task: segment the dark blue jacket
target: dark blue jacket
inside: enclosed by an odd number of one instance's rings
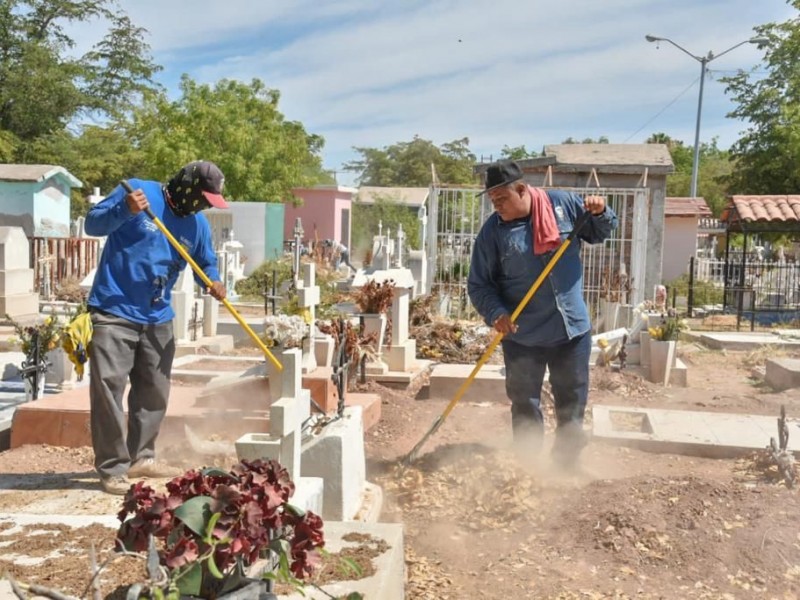
[[[536,280],[555,251],[535,256],[532,249],[532,225],[530,216],[505,223],[494,212],[483,225],[475,241],[468,280],[468,291],[471,301],[487,324],[491,325],[502,314],[511,314]],[[591,219],[566,251],[517,319],[518,331],[505,337],[527,346],[556,346],[591,330],[590,318],[583,296],[583,266],[580,258],[581,240],[591,244],[603,242],[617,226],[617,217],[609,206],[605,212]],[[582,197],[574,193],[561,190],[547,190],[563,242],[584,210]]]
[[[118,185],[110,195],[91,209],[86,217],[85,229],[88,234],[96,236],[108,236],[97,269],[88,305],[136,323],[155,324],[170,322],[175,317],[170,302],[172,289],[179,275],[186,268],[186,262],[170,244],[164,235],[144,212],[132,215],[125,200],[126,192]],[[140,188],[144,191],[153,213],[182,245],[211,280],[216,282],[220,279],[208,221],[202,214],[178,218],[167,205],[160,182],[132,179],[128,182],[135,189]],[[203,285],[199,278],[195,277],[198,284]]]

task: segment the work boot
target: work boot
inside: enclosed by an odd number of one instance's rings
[[[168,465],[162,462],[158,462],[153,458],[144,458],[136,461],[130,468],[127,474],[129,478],[171,478],[179,476],[181,474],[179,470]]]
[[[125,495],[131,487],[131,483],[125,475],[120,475],[116,476],[102,477],[100,479],[102,488],[106,493],[116,495]]]

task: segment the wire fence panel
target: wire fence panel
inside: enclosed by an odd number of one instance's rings
[[[727,260],[699,258],[690,261],[688,290],[676,290],[674,295],[686,293],[686,313],[699,321],[694,325],[709,330],[739,330],[743,327],[753,330],[757,328],[771,328],[777,325],[800,325],[800,263],[788,260],[762,260],[753,258],[743,261],[739,254]]]
[[[475,319],[479,317],[467,296],[467,279],[474,241],[481,226],[488,216],[484,205],[477,189],[452,188],[441,188],[433,187],[429,196],[431,206],[428,231],[428,279],[431,283],[431,292],[439,297],[441,315],[456,319]]]

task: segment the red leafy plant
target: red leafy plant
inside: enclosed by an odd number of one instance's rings
[[[205,598],[215,598],[242,583],[244,568],[267,556],[269,549],[278,554],[284,574],[301,580],[312,573],[320,561],[319,551],[324,545],[321,518],[310,511],[300,511],[287,502],[296,488],[287,470],[276,461],[242,460],[228,472],[218,469],[191,470],[166,484],[166,493],[157,493],[142,481],[130,487],[117,518],[122,522],[117,537],[127,551],[147,552],[150,536],[159,541],[159,558],[180,593]]]

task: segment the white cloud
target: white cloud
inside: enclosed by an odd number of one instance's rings
[[[784,21],[794,12],[783,0],[613,0],[597,1],[435,0],[396,3],[353,0],[335,2],[212,0],[125,0],[121,4],[137,23],[149,29],[156,62],[165,64],[170,77],[185,71],[200,81],[212,82],[224,77],[248,80],[256,76],[282,92],[281,111],[326,138],[325,163],[333,168],[353,157],[351,146],[383,146],[419,135],[439,143],[468,135],[476,154],[497,153],[505,144],[536,148],[571,137],[609,136],[613,142],[623,142],[699,76],[700,64],[667,43],[648,44],[644,34],[669,37],[696,55],[719,52],[753,35],[753,27],[767,21]],[[698,90],[696,85],[630,141],[639,143],[655,130],[692,143]],[[704,100],[702,141],[718,135],[722,146],[731,145],[742,126],[724,118],[731,107],[719,82],[707,79]],[[709,65],[716,70],[751,68],[761,58],[756,48],[746,44]]]

